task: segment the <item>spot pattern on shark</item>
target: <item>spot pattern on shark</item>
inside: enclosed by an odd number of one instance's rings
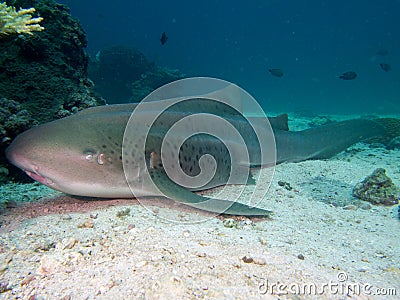
[[[15,139],[6,152],[8,159],[34,179],[54,189],[73,195],[108,198],[132,197],[132,187],[136,196],[157,196],[162,195],[194,207],[209,211],[243,215],[269,215],[270,211],[235,202],[204,197],[192,192],[227,184],[230,170],[236,162],[228,159],[227,149],[223,143],[214,137],[204,134],[197,135],[186,141],[181,147],[170,145],[177,153],[180,168],[189,176],[197,176],[200,170],[200,157],[205,154],[209,154],[215,158],[217,165],[214,178],[206,184],[196,188],[188,189],[172,181],[165,171],[166,167],[159,157],[162,138],[169,127],[180,118],[196,113],[205,112],[226,118],[245,137],[250,159],[249,165],[244,166],[246,180],[251,181],[250,167],[262,167],[260,153],[261,147],[243,117],[220,103],[216,103],[207,99],[192,99],[163,113],[153,126],[148,136],[142,136],[139,129],[135,139],[124,140],[124,132],[132,112],[136,108],[136,104],[125,104],[105,106],[87,109],[69,117],[38,126],[23,133]],[[269,118],[276,148],[276,163],[329,158],[356,143],[364,140],[398,135],[400,130],[396,119],[387,119],[367,120],[357,119],[339,122],[315,128],[294,132],[288,130],[286,114],[273,118]],[[146,140],[144,152],[137,147],[139,139]],[[151,176],[152,184],[142,175],[145,171]],[[125,177],[124,169],[127,165],[131,176]],[[144,161],[145,165],[138,164],[138,161]],[[391,130],[393,123],[397,129]],[[267,163],[275,164],[275,160]]]

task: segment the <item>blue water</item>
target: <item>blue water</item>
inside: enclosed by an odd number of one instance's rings
[[[87,0],[83,1],[70,0],[60,2],[68,5],[73,15],[78,18],[86,31],[89,42],[88,51],[92,57],[102,48],[113,45],[126,45],[136,47],[159,65],[179,70],[190,76],[210,76],[232,81],[249,91],[262,105],[266,111],[300,111],[313,113],[400,113],[400,0],[367,1],[363,0],[340,0],[332,1],[310,0],[266,0],[240,1],[236,0],[170,1]],[[345,71],[355,71],[358,75],[355,80],[344,81],[338,78]],[[280,78],[272,76],[268,71],[271,67],[284,70],[284,76]],[[386,73],[378,65],[383,62],[391,64],[392,70]],[[163,31],[167,32],[168,40],[163,47],[159,40]],[[376,54],[381,49],[387,50],[388,54],[384,56]]]

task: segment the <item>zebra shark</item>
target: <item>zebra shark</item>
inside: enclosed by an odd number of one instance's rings
[[[130,117],[137,104],[121,104],[101,106],[86,109],[68,117],[37,126],[17,136],[6,150],[6,155],[9,161],[35,180],[53,189],[72,195],[107,198],[162,195],[174,200],[203,210],[238,215],[269,215],[271,211],[235,202],[229,203],[225,200],[214,199],[198,195],[195,192],[227,184],[230,170],[235,161],[227,161],[227,150],[217,138],[204,134],[192,137],[180,147],[178,156],[180,167],[187,175],[196,176],[200,171],[199,158],[205,154],[211,155],[217,162],[216,174],[207,185],[189,189],[174,182],[165,172],[165,166],[160,161],[159,153],[162,134],[175,122],[183,116],[204,111],[214,113],[227,119],[247,138],[249,155],[249,164],[247,168],[262,167],[259,154],[261,143],[252,143],[252,134],[248,124],[242,117],[211,101],[193,100],[161,115],[149,133],[143,154],[135,148],[136,142],[124,134]],[[397,124],[395,136],[399,133],[398,119],[353,119],[299,131],[289,131],[287,124],[287,114],[268,119],[272,129],[274,148],[277,152],[272,163],[295,162],[311,159],[324,159],[329,158],[358,142],[373,138],[383,138],[389,135],[393,136],[392,124]],[[134,165],[139,155],[143,155],[146,165],[136,165],[139,169],[135,176],[127,179],[124,173],[124,166]],[[143,181],[142,173],[149,173],[157,189]],[[128,141],[127,146],[124,150],[122,145]],[[267,151],[271,149],[261,149]]]

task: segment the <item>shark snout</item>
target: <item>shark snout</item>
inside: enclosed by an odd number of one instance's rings
[[[6,149],[6,156],[9,161],[16,166],[22,170],[30,177],[34,180],[47,186],[51,187],[54,183],[52,180],[42,174],[39,166],[34,163],[21,153],[17,148],[11,145]]]
[[[51,180],[42,174],[38,164],[34,162],[31,156],[34,152],[31,146],[32,146],[29,139],[27,135],[23,133],[14,140],[9,147],[5,151],[6,156],[9,162],[21,169],[29,176],[33,179],[39,182],[48,186],[52,184],[52,180]]]
[[[6,158],[7,158],[9,162],[18,167],[25,170],[27,169],[27,163],[25,157],[21,151],[19,151],[16,140],[5,150]]]

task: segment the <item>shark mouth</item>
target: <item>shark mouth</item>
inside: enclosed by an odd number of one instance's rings
[[[33,179],[47,186],[54,184],[54,182],[47,178],[35,172],[31,172],[31,171],[24,170],[27,175]]]

